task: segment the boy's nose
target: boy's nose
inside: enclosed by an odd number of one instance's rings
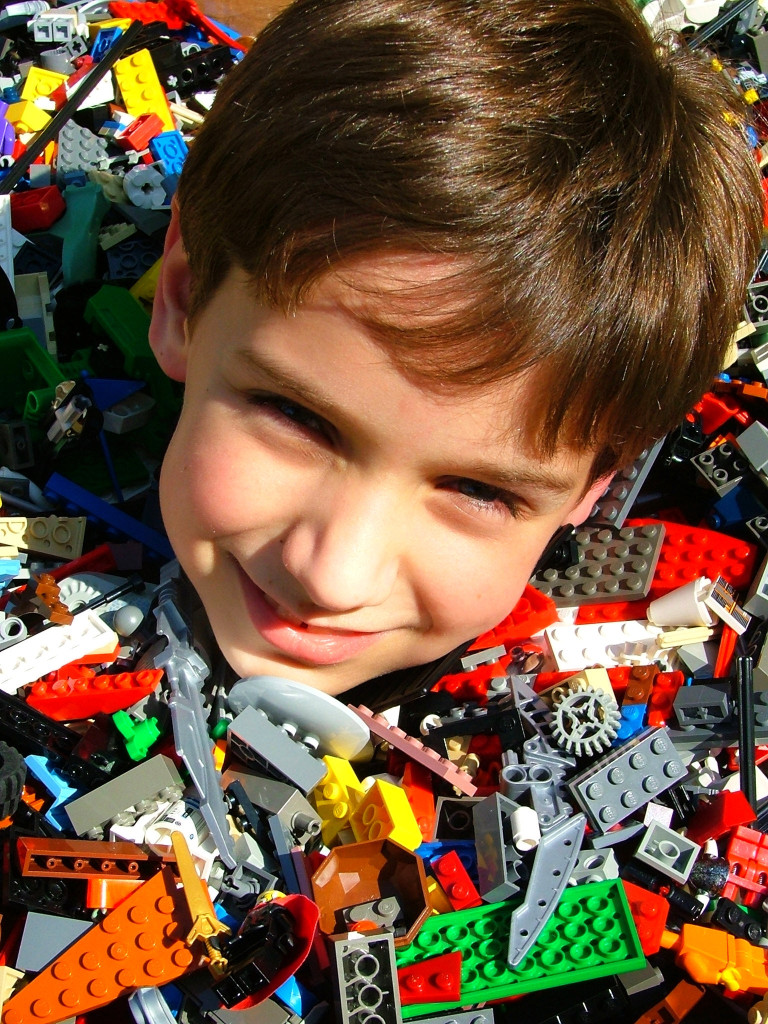
[[[285,536],[283,546],[283,563],[292,576],[300,583],[308,599],[319,609],[340,612],[383,604],[393,591],[408,537],[407,517],[398,512],[398,502],[386,494],[358,483],[338,488],[304,511]]]

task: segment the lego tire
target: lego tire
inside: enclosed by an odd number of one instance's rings
[[[15,748],[0,740],[0,819],[4,819],[15,813],[19,804],[26,775],[26,765],[20,752]]]

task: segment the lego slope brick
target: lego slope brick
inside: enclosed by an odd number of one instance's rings
[[[198,961],[185,942],[192,924],[184,898],[177,889],[175,877],[167,867],[147,881],[100,922],[91,928],[5,1005],[2,1020],[4,1024],[52,1024],[106,1005],[121,996],[143,986],[155,986],[175,980],[194,967]]]
[[[403,1018],[408,1019],[525,993],[638,969],[646,964],[621,881],[610,880],[567,889],[532,950],[519,965],[511,969],[506,960],[513,901],[433,916],[425,922],[411,945],[395,954],[398,967],[412,964],[459,948],[463,953],[461,997],[457,1003],[419,1004],[403,1008]]]

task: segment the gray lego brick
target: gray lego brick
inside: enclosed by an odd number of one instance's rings
[[[394,938],[391,932],[375,932],[329,936],[332,977],[337,995],[340,1024],[365,1024],[369,1021],[379,1024],[400,1024],[401,1018],[400,998],[394,952]]]
[[[653,821],[648,827],[635,853],[634,857],[682,885],[686,883],[695,862],[701,851],[700,846],[657,821]]]
[[[300,790],[306,796],[327,774],[326,765],[269,720],[263,710],[248,706],[228,726],[228,747],[233,758],[246,766],[252,766],[282,781],[286,781]]]
[[[65,807],[73,828],[78,835],[82,835],[94,829],[101,828],[120,812],[134,807],[144,801],[153,801],[167,791],[183,792],[183,784],[177,768],[171,759],[163,755],[156,755],[87,794],[69,802]]]
[[[569,782],[569,789],[596,829],[604,833],[658,795],[684,778],[686,770],[665,728],[651,728],[645,730],[632,740],[596,761]]]
[[[491,903],[506,899],[519,891],[518,878],[518,868],[522,863],[522,857],[515,849],[512,842],[512,825],[511,816],[518,806],[516,802],[498,792],[473,805],[473,814],[479,878],[478,890],[485,901]]]
[[[737,436],[737,446],[756,472],[760,473],[764,472],[768,466],[768,429],[760,421],[755,421]]]
[[[551,598],[557,606],[595,602],[631,601],[643,598],[649,591],[660,553],[664,535],[664,526],[659,523],[632,527],[595,526],[587,524],[577,529],[574,539],[578,547],[578,562],[564,569],[547,568],[535,574],[530,581],[534,587]]]
[[[702,480],[707,483],[718,496],[722,497],[738,485],[749,468],[749,464],[736,445],[729,441],[724,441],[717,445],[708,449],[691,458],[690,462],[699,474]]]

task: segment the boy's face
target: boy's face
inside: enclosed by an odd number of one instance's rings
[[[338,299],[354,305],[348,290],[335,277],[327,276],[294,316],[257,306],[241,272],[233,270],[187,334],[182,309],[169,308],[180,289],[161,285],[151,338],[162,365],[186,384],[183,412],[166,457],[161,478],[162,509],[171,543],[203,602],[224,655],[239,675],[271,674],[288,677],[333,694],[387,671],[430,661],[499,622],[516,603],[546,543],[561,524],[583,516],[600,484],[584,496],[593,455],[563,450],[547,461],[538,457],[529,435],[529,398],[521,381],[504,382],[478,392],[435,394],[406,379]],[[416,262],[405,270],[417,280],[422,271]],[[166,276],[174,274],[172,257],[167,257]]]

